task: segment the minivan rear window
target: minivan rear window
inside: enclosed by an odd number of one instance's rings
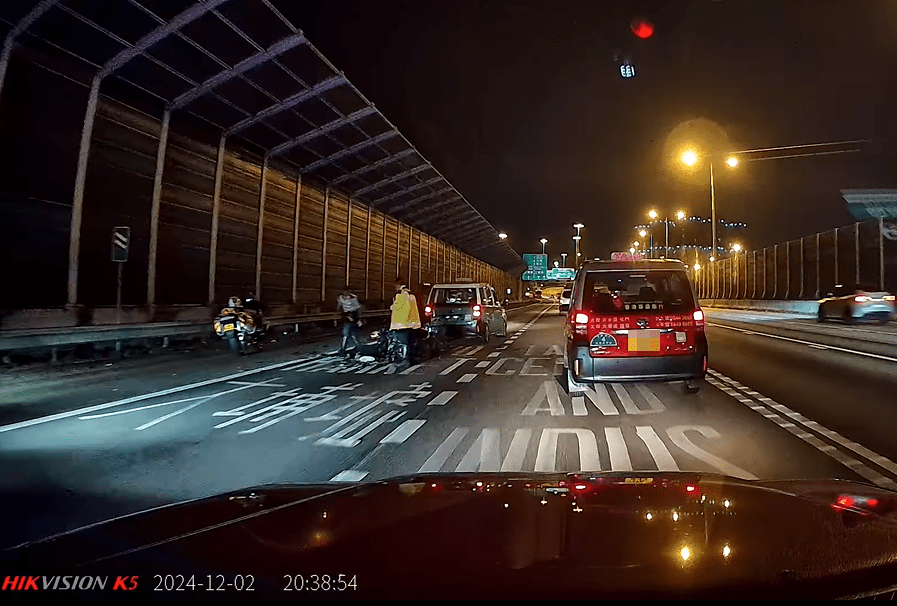
[[[594,313],[622,314],[622,315],[651,312],[687,313],[696,307],[692,290],[685,272],[673,270],[604,270],[587,272],[584,279],[581,308]]]
[[[436,305],[445,304],[461,304],[465,305],[477,297],[475,288],[435,288],[432,293],[431,302]]]

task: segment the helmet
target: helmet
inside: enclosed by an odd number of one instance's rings
[[[231,296],[228,302],[228,307],[242,307],[242,302],[239,297]]]

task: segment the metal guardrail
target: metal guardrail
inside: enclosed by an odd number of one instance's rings
[[[8,352],[51,347],[60,347],[90,343],[110,343],[136,339],[197,336],[211,334],[214,328],[209,320],[184,322],[164,322],[130,325],[112,325],[48,328],[6,331],[0,332],[0,351]],[[298,316],[266,318],[268,324],[275,327],[294,325],[298,331],[298,325],[318,322],[335,321],[342,317],[337,313]],[[365,318],[384,317],[390,314],[389,310],[372,310],[362,312],[361,316]]]
[[[4,331],[0,332],[0,351],[5,352],[25,351],[34,349],[64,347],[90,343],[112,343],[140,339],[210,335],[213,330],[212,324],[209,320],[197,321],[163,322],[127,325],[112,325],[46,328]],[[321,322],[338,321],[342,314],[332,313],[266,318],[266,322],[273,327],[294,326],[294,331],[298,332],[299,325]],[[361,318],[380,318],[390,316],[390,310],[367,310],[361,312]],[[508,304],[505,309],[513,309],[530,304],[530,301]]]

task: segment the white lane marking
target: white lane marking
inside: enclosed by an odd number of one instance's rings
[[[533,368],[543,369],[547,370],[547,367],[538,365],[535,363],[538,361],[545,361],[549,362],[553,361],[552,358],[544,357],[527,358],[520,372],[520,376],[547,376],[549,373],[532,372]]]
[[[479,351],[483,349],[484,346],[480,345],[482,346],[477,346],[472,348],[467,354],[468,356],[472,356],[479,352]]]
[[[663,412],[666,408],[665,406],[660,400],[645,384],[637,383],[636,388],[645,399],[649,406],[649,410],[639,412],[643,414]]]
[[[527,350],[524,355],[528,357],[536,355],[536,350],[539,346],[534,344],[527,348]]]
[[[499,358],[486,372],[487,375],[513,376],[516,371],[512,370],[502,371],[498,371],[504,363],[512,360],[517,361],[523,361],[518,358]]]
[[[829,347],[813,344],[811,344],[810,347],[816,349],[823,350],[827,350],[828,348]]]
[[[494,358],[499,356],[500,354],[501,356],[500,352],[496,351],[494,352],[492,352],[487,355],[487,358]]]
[[[500,470],[499,457],[499,430],[484,428],[456,468],[456,472],[496,472]]]
[[[28,427],[57,420],[68,418],[135,402],[143,401],[148,399],[185,391],[231,380],[237,378],[286,367],[295,364],[295,360],[270,365],[256,369],[235,373],[231,373],[226,376],[150,393],[69,411],[63,412],[5,425],[0,427],[0,433]]]
[[[545,381],[544,386],[549,404],[552,410],[558,409],[563,413],[564,409],[560,401],[559,391],[557,382],[553,381]]]
[[[134,429],[137,431],[141,431],[185,412],[202,404],[204,402],[200,401],[178,410],[158,418]]]
[[[444,391],[439,394],[431,401],[427,404],[430,406],[440,405],[444,405],[454,397],[458,392],[456,391]]]
[[[398,427],[380,441],[381,444],[388,443],[402,443],[406,440],[416,431],[427,422],[422,419],[409,419],[404,422]]]
[[[529,427],[516,430],[507,454],[501,468],[501,472],[516,472],[523,471],[523,465],[528,444],[530,440],[532,430]]]
[[[102,413],[94,415],[88,415],[79,417],[79,420],[89,420],[124,414],[166,406],[199,400],[207,400],[212,396],[198,396],[196,397],[188,398],[133,408],[125,410],[106,413]]]
[[[264,382],[254,382],[232,381],[226,382],[229,384],[245,386],[283,387],[287,386],[284,384],[279,384]]]
[[[251,411],[247,413],[243,412],[245,409],[283,397],[284,393],[277,393],[265,398],[251,402],[227,411],[215,411],[211,416],[234,416],[235,418],[221,423],[215,426],[214,429],[220,429],[257,415],[262,412],[270,409],[271,407],[266,408],[262,410]],[[279,406],[279,403],[272,406]]]
[[[393,374],[397,371],[398,367],[397,365],[390,363],[384,373],[385,374]]]
[[[611,471],[630,471],[633,469],[626,444],[622,433],[622,429],[618,427],[605,427],[605,436],[608,447],[611,466]]]
[[[466,358],[458,360],[445,369],[438,374],[442,375],[448,375],[456,369],[463,365],[467,360]]]
[[[387,363],[385,364],[376,365],[368,370],[364,370],[359,372],[358,374],[377,374],[382,371],[387,369],[391,365]]]
[[[523,416],[535,416],[537,412],[543,411],[550,412],[551,416],[564,416],[565,412],[559,401],[556,384],[555,387],[554,398],[548,398],[547,391],[549,389],[549,384],[555,382],[545,382],[537,388],[532,398],[521,414]],[[548,408],[543,408],[539,405],[544,401],[548,402]]]
[[[731,327],[726,325],[711,323],[706,323],[710,326],[720,327],[749,334],[762,336],[810,346],[818,345],[812,342],[761,332]],[[897,358],[834,346],[826,345],[826,349],[889,361],[897,362]]]
[[[593,432],[588,429],[564,428],[544,428],[541,435],[535,465],[535,471],[557,471],[556,466],[558,439],[561,434],[575,435],[579,443],[580,463],[578,471],[601,471],[596,438]]]
[[[748,480],[757,480],[758,477],[702,449],[696,445],[685,435],[685,431],[695,431],[701,434],[706,438],[720,438],[720,434],[713,428],[708,426],[687,426],[683,425],[668,428],[667,433],[673,443],[682,450],[703,461],[726,475]]]
[[[403,371],[400,372],[400,374],[405,375],[407,375],[422,367],[422,364],[416,364]]]
[[[622,384],[618,383],[612,383],[611,386],[623,405],[624,409],[627,414],[640,414],[641,411],[636,407],[631,397]]]
[[[262,420],[267,417],[275,417],[270,420],[255,427],[249,429],[238,431],[240,435],[255,433],[280,422],[288,418],[298,415],[315,406],[316,405],[302,406],[285,414],[280,414],[284,411],[280,407],[283,403],[279,403],[278,405],[271,407],[271,409],[267,414],[263,414],[259,417],[251,419],[252,422]]]
[[[572,396],[571,400],[573,411],[574,416],[585,416],[588,414],[587,409],[585,405],[584,399],[582,395]]]
[[[475,368],[483,368],[488,366],[492,363],[489,361],[480,361],[482,362],[478,362],[475,366]]]
[[[456,382],[459,383],[468,383],[474,380],[478,375],[474,373],[463,374],[460,378],[458,378]]]
[[[328,420],[337,420],[341,417],[337,416],[337,414],[348,408],[352,407],[357,403],[351,402],[317,417],[306,417],[303,421],[310,422],[318,422]],[[305,439],[304,437],[299,439]]]
[[[549,356],[563,356],[564,352],[560,345],[554,344],[544,351],[541,355],[542,357]]]
[[[636,426],[636,435],[644,442],[656,464],[659,471],[680,471],[677,464],[663,442],[651,426]]]
[[[356,422],[330,437],[318,439],[315,444],[347,447],[351,448],[356,446],[360,443],[362,438],[384,423],[396,421],[405,414],[403,411],[394,410],[384,414],[372,413],[363,417]],[[356,429],[357,433],[352,434]]]
[[[599,411],[604,415],[612,416],[620,414],[611,400],[605,384],[598,383],[586,389],[586,394]]]
[[[344,470],[333,477],[330,481],[333,482],[355,482],[360,481],[367,476],[369,472],[353,470]]]
[[[454,450],[468,432],[467,428],[458,427],[453,430],[419,469],[419,473],[428,473],[439,472]]]
[[[897,475],[897,464],[885,457],[857,443],[852,441],[763,395],[716,371],[710,370],[708,382],[743,403],[751,402],[750,407],[776,423],[790,432],[879,486],[897,489],[897,483],[862,463],[844,454],[822,441],[812,434],[808,434],[766,408],[758,405],[744,397],[742,392],[781,412],[801,425],[819,433],[875,464]],[[739,390],[735,391],[730,385]]]
[[[336,361],[330,358],[318,358],[306,363],[301,364],[294,368],[286,369],[297,372],[313,372],[321,370],[326,371],[336,363]]]

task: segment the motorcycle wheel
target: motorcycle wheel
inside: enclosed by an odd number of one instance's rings
[[[238,354],[238,355],[242,353],[242,345],[239,339],[236,335],[232,335],[227,338],[229,349],[234,353]]]

